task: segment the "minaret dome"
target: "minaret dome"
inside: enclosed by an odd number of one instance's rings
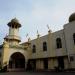
[[[75,21],[75,13],[72,13],[69,18],[69,22],[71,22]]]
[[[15,45],[15,44],[18,45],[21,40],[21,38],[19,36],[19,29],[21,26],[21,25],[17,19],[15,18],[13,19],[7,24],[9,27],[9,33],[4,39],[8,40],[10,42],[11,46],[12,44]]]
[[[14,28],[18,27],[17,28],[21,27],[21,25],[17,19],[15,18],[11,20],[8,24],[8,26],[13,28],[16,27]]]

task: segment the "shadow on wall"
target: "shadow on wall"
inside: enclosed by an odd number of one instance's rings
[[[5,62],[3,68],[1,64],[0,66],[0,72],[6,72],[7,70],[7,62]]]
[[[3,67],[1,65],[0,67],[0,72],[7,72],[7,65]]]

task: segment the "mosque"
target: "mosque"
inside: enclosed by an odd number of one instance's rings
[[[21,25],[17,19],[15,18],[13,19],[7,24],[9,28],[9,33],[8,35],[4,37],[4,41],[2,45],[0,45],[0,67],[1,65],[3,69],[6,65],[8,71],[12,71],[29,70],[55,70],[55,67],[59,67],[61,69],[65,69],[63,70],[70,69],[75,69],[75,13],[74,13],[72,14],[71,14],[69,18],[69,22],[63,26],[63,29],[55,32],[51,32],[51,30],[48,31],[48,34],[41,37],[40,38],[39,34],[36,36],[38,37],[32,40],[29,39],[28,41],[21,44],[20,45],[21,37],[20,39],[18,32],[19,34],[19,29],[21,26]]]

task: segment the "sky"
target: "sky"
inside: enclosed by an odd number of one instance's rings
[[[32,39],[36,38],[37,36],[37,29],[41,37],[42,36],[48,34],[48,30],[47,25],[47,23],[52,31],[53,32],[63,29],[64,24],[68,23],[68,19],[71,14],[75,12],[75,0],[0,0],[0,44],[2,44],[3,40],[4,37],[9,34],[9,26],[8,28],[7,23],[11,21],[11,19],[15,18],[16,17],[18,19],[22,26],[19,31],[19,34],[22,40],[22,42],[28,41],[27,40],[28,37],[30,37]],[[29,35],[27,38],[26,36],[27,33]]]

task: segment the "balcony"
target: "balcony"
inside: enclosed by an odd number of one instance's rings
[[[22,39],[18,36],[14,35],[8,35],[3,39],[15,40],[21,41],[20,40]]]

